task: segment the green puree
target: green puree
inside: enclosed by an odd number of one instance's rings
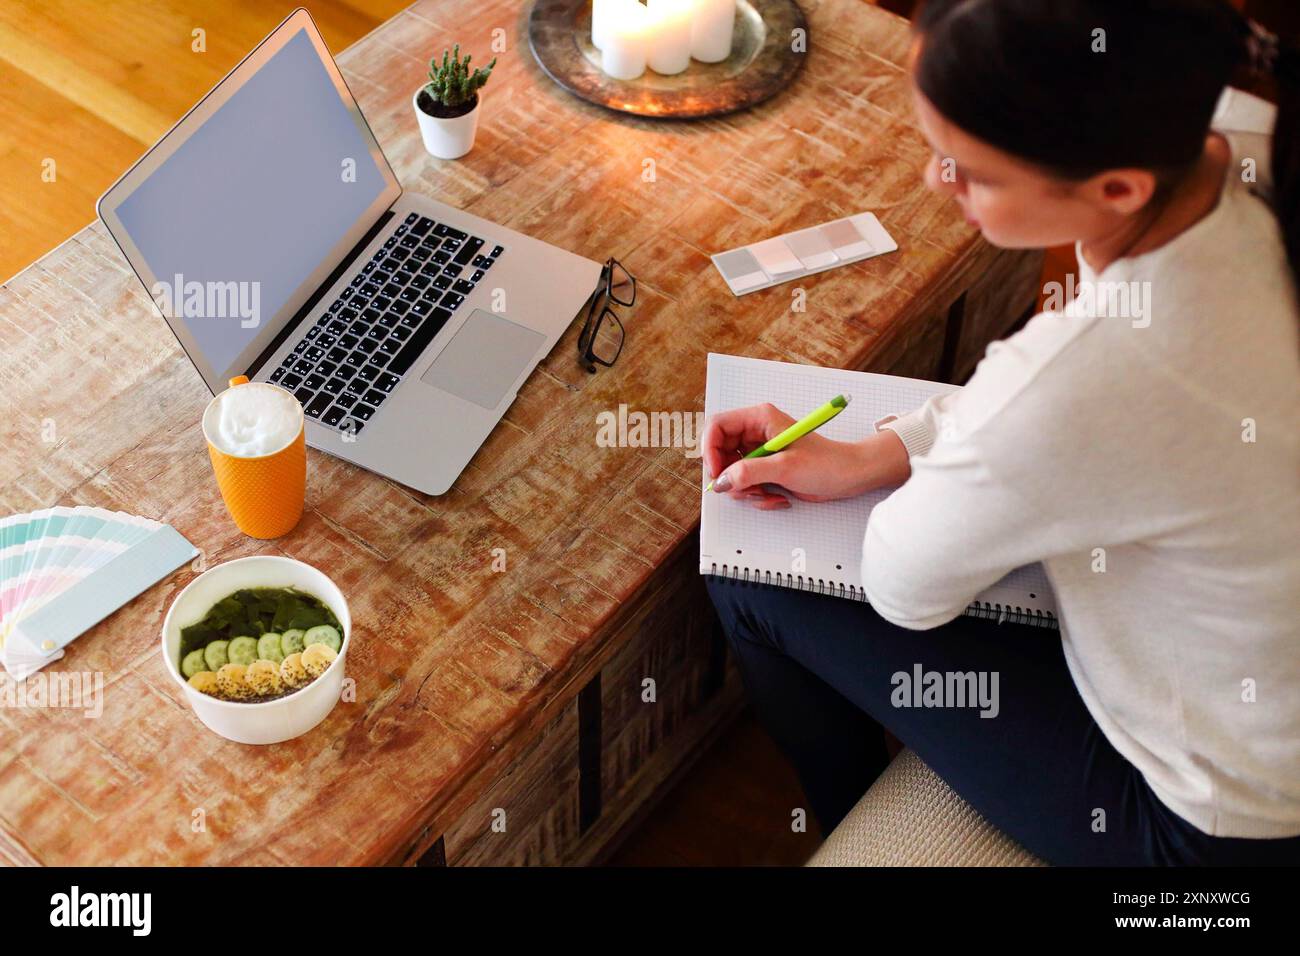
[[[180,655],[181,660],[190,652],[205,647],[213,640],[230,640],[243,635],[255,639],[269,632],[281,633],[291,629],[306,630],[319,625],[330,625],[342,634],[341,624],[330,609],[315,596],[290,588],[253,588],[240,590],[216,603],[203,619],[181,630]]]

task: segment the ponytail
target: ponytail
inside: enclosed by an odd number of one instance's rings
[[[1272,173],[1272,206],[1281,228],[1285,247],[1293,276],[1300,288],[1300,49],[1295,44],[1279,38],[1253,21],[1245,21],[1247,60],[1253,74],[1272,77],[1276,88],[1277,110],[1272,141],[1271,167]]]

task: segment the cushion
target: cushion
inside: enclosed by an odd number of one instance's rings
[[[912,751],[904,749],[890,764],[809,861],[808,866],[1043,866],[1047,865],[988,823]]]

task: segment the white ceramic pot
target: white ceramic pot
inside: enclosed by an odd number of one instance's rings
[[[444,159],[456,159],[468,153],[474,144],[482,102],[482,90],[478,91],[475,106],[467,113],[451,118],[442,118],[429,115],[418,106],[418,99],[422,88],[415,91],[412,102],[426,150],[433,156]]]
[[[180,687],[201,722],[221,736],[243,744],[269,744],[285,741],[308,732],[326,717],[340,698],[344,676],[344,663],[350,643],[351,622],[348,605],[340,590],[324,573],[307,564],[282,556],[256,555],[219,564],[200,575],[178,594],[163,620],[162,649],[167,670]],[[336,658],[321,676],[289,696],[263,702],[243,703],[223,700],[198,692],[186,682],[179,669],[180,629],[200,621],[218,601],[241,589],[254,587],[293,587],[319,598],[337,617],[342,628],[342,644]]]

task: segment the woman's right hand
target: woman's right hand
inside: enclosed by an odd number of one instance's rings
[[[803,501],[823,501],[852,497],[884,485],[901,483],[910,473],[906,450],[894,432],[885,430],[853,442],[836,441],[813,432],[802,437],[777,454],[746,460],[743,456],[790,426],[795,420],[769,403],[726,411],[708,418],[701,440],[702,453],[715,490],[766,510],[791,506],[786,496],[777,492],[778,488]]]

